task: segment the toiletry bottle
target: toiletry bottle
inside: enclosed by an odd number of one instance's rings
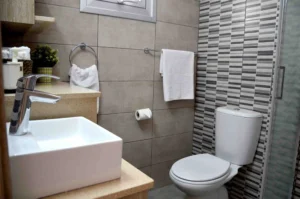
[[[23,62],[18,62],[17,55],[18,57],[19,48],[14,47],[10,49],[12,58],[12,61],[3,64],[3,71],[4,85],[5,93],[11,93],[15,92],[16,88],[16,84],[18,79],[23,76]]]

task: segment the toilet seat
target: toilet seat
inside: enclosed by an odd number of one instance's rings
[[[223,184],[222,182],[226,180],[230,174],[230,172],[226,173],[225,175],[220,177],[220,178],[214,180],[201,182],[197,182],[193,181],[185,180],[182,179],[177,177],[171,170],[169,174],[175,181],[180,182],[184,184],[188,184],[198,186],[198,185],[201,186],[205,186],[203,185],[208,186],[213,184],[217,184],[219,183]]]
[[[241,166],[229,163],[229,167],[227,171],[226,170],[228,163],[224,160],[226,164],[220,167],[223,168],[223,172],[219,172],[220,175],[210,175],[210,177],[205,176],[207,180],[209,178],[212,180],[203,181],[203,178],[196,178],[193,172],[186,172],[193,176],[193,181],[186,179],[182,179],[188,177],[182,175],[179,179],[180,172],[177,171],[176,167],[172,167],[169,173],[170,177],[173,182],[179,189],[185,193],[190,196],[194,196],[199,197],[204,199],[208,193],[215,191],[221,187],[227,182],[231,180],[238,172],[238,170]],[[200,157],[198,165],[201,164],[200,158],[202,161],[203,159],[202,163],[206,164],[209,167],[216,165],[214,161],[210,161],[210,157],[208,158],[207,154],[202,154],[200,155],[192,156],[188,157],[189,159],[193,157],[194,158],[198,158]],[[186,161],[181,165],[183,169],[187,170],[188,167],[185,166],[188,161]],[[191,168],[189,169],[196,172],[196,169]],[[221,173],[225,172],[224,175],[220,177]],[[175,164],[181,161],[179,159]],[[208,172],[205,169],[204,172]],[[201,181],[195,181],[200,179]],[[216,157],[214,158],[221,159]]]
[[[190,156],[182,159],[176,162],[172,167],[170,173],[173,177],[180,181],[184,183],[195,184],[211,184],[219,182],[227,178],[230,172],[230,164],[229,162],[209,154],[200,154],[198,155]]]

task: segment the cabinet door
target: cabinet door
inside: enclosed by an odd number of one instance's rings
[[[35,8],[34,1],[35,0],[0,0],[0,21],[6,22],[19,23],[33,25],[35,21],[34,22],[35,11],[34,6]]]

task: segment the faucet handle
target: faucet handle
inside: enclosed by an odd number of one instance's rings
[[[20,88],[30,90],[34,90],[36,83],[38,78],[45,77],[49,77],[55,79],[60,79],[60,77],[52,75],[44,74],[32,74],[30,75],[29,75],[19,78],[17,82],[17,87]]]

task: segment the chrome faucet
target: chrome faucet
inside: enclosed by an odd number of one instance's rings
[[[11,116],[11,121],[9,131],[10,135],[22,135],[26,134],[30,132],[29,125],[30,111],[32,102],[55,103],[62,98],[53,94],[35,90],[33,89],[35,88],[37,79],[41,77],[48,77],[56,79],[60,79],[59,77],[50,75],[40,74],[36,75],[32,74],[24,77],[19,78],[17,82],[17,86],[14,104]]]

